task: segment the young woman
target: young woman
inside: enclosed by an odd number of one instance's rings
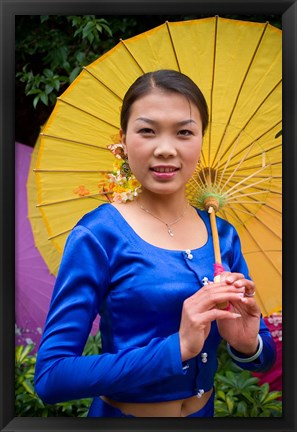
[[[208,109],[201,91],[186,75],[173,71],[162,70],[142,75],[129,89],[124,99],[121,116],[121,138],[131,170],[141,184],[142,193],[134,200],[127,203],[103,204],[80,220],[67,240],[36,364],[36,391],[45,402],[50,403],[89,397],[94,397],[89,413],[92,417],[211,417],[214,413],[214,376],[217,366],[216,350],[222,338],[227,341],[230,355],[241,367],[255,371],[270,369],[275,359],[275,349],[273,340],[261,317],[260,309],[254,298],[255,284],[250,280],[237,233],[230,224],[219,218],[217,222],[221,244],[222,261],[226,271],[222,274],[220,282],[205,284],[205,278],[212,280],[214,258],[208,214],[189,205],[185,192],[186,184],[194,172],[200,156],[203,136],[208,124]],[[82,351],[97,313],[101,318],[102,354],[84,357]],[[217,303],[229,302],[229,309],[217,309]]]

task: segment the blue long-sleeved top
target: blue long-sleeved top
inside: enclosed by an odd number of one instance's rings
[[[208,241],[203,247],[191,251],[193,259],[184,251],[163,249],[149,244],[139,237],[114,206],[105,203],[83,217],[72,231],[67,240],[55,286],[45,327],[37,358],[35,377],[36,391],[45,402],[49,403],[105,395],[115,400],[131,402],[151,402],[186,398],[192,396],[200,389],[207,391],[212,387],[217,366],[216,350],[221,340],[215,321],[212,326],[200,355],[182,364],[178,333],[184,300],[201,288],[205,277],[212,281],[214,257],[208,213],[197,210],[208,230]],[[234,272],[240,272],[249,277],[246,263],[241,253],[240,240],[234,227],[222,219],[217,218],[223,264],[225,269]],[[238,363],[241,367],[255,371],[270,369],[275,359],[275,349],[273,340],[262,319],[259,332],[265,344],[262,353],[256,361],[248,363]],[[100,327],[102,342],[102,355],[81,356],[93,322],[97,314],[100,314]],[[203,363],[203,353],[207,353],[207,361]]]

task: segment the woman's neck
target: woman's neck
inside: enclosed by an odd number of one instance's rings
[[[143,191],[138,198],[137,203],[150,212],[159,217],[164,219],[171,220],[175,218],[178,218],[188,205],[188,201],[185,195],[184,191],[178,194],[164,195],[154,194],[148,191],[144,190]]]

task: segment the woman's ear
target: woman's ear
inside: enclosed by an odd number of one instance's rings
[[[123,146],[124,153],[127,157],[127,151],[126,140],[126,136],[123,131],[124,130],[120,129],[119,133],[121,141],[122,146]]]

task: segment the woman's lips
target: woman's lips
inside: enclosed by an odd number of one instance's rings
[[[172,166],[155,166],[157,167],[153,167],[150,169],[153,173],[154,177],[161,179],[167,180],[173,178],[176,174],[176,173],[179,169],[179,168]]]

